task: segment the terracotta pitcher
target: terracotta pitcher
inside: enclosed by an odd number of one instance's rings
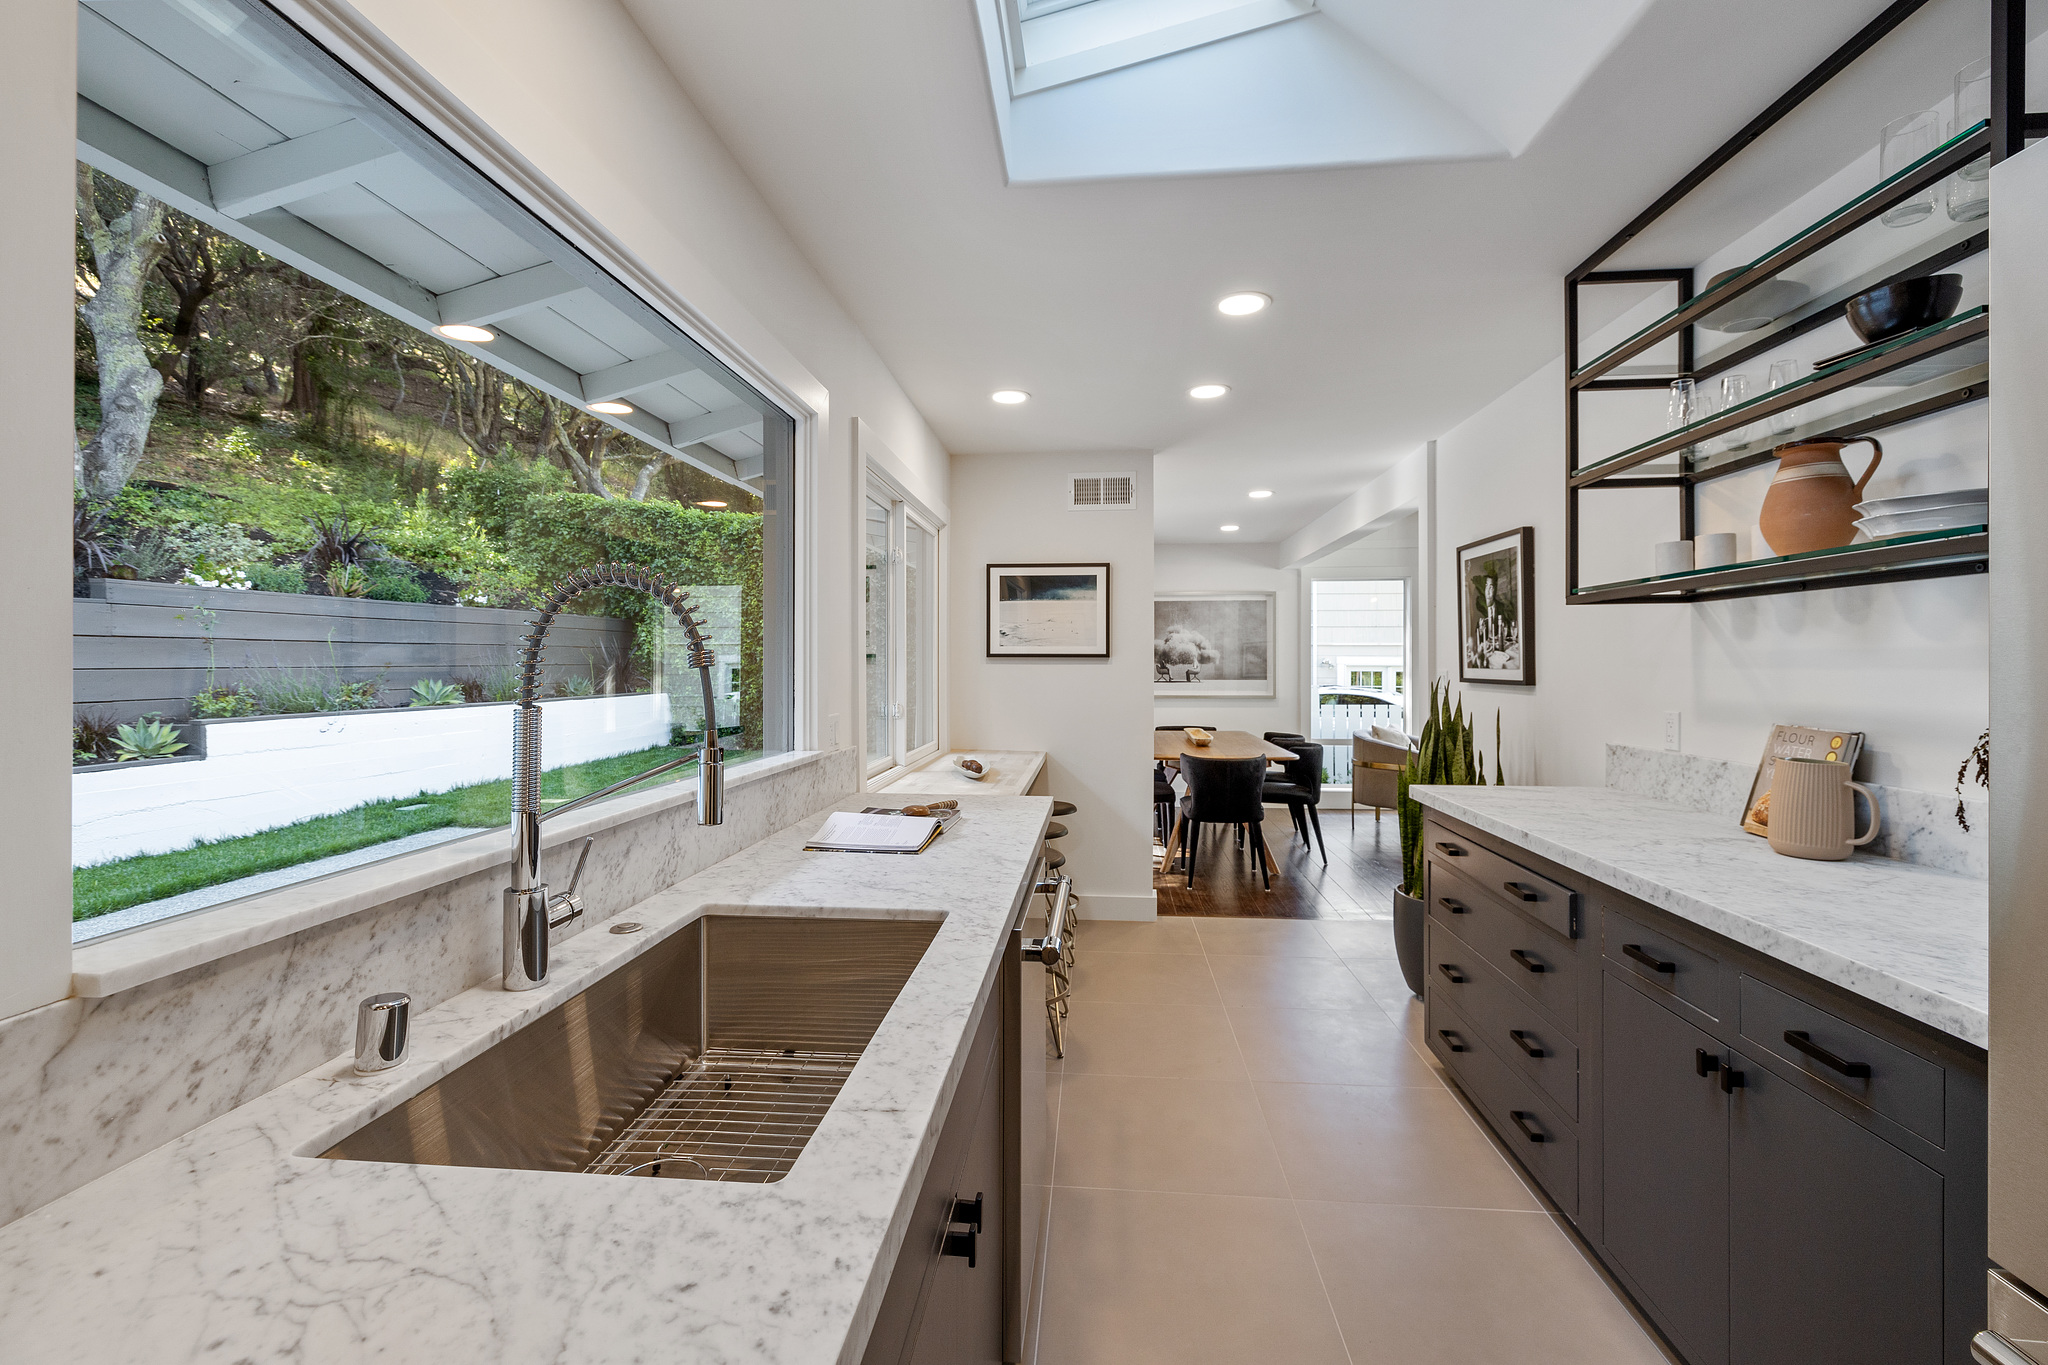
[[[1781,461],[1765,498],[1759,521],[1760,533],[1774,554],[1787,555],[1847,545],[1855,537],[1855,506],[1883,457],[1880,444],[1870,437],[1850,441],[1818,440],[1780,446],[1773,452]],[[1841,459],[1841,451],[1850,444],[1869,443],[1873,456],[1861,477],[1852,481]]]

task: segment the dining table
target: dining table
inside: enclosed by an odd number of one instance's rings
[[[1154,729],[1155,761],[1178,765],[1180,758],[1190,754],[1205,758],[1234,759],[1262,758],[1276,762],[1291,761],[1298,756],[1294,753],[1246,731],[1226,730],[1208,731],[1210,743],[1198,746],[1184,729],[1163,730]],[[1182,837],[1184,820],[1177,811],[1161,865],[1171,867]],[[1264,852],[1268,875],[1279,875],[1279,867],[1268,846]]]

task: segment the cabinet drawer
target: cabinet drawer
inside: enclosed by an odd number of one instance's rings
[[[1579,1118],[1579,1049],[1559,1027],[1533,1007],[1493,968],[1482,963],[1471,986],[1461,990],[1458,998],[1463,1016],[1518,1074],[1544,1092],[1573,1122]]]
[[[1915,1055],[1819,1007],[1744,975],[1739,982],[1740,1034],[1747,1044],[1766,1052],[1939,1146],[1944,1145],[1945,1071],[1940,1065]]]
[[[1574,1036],[1579,1030],[1579,987],[1582,968],[1576,945],[1484,893],[1483,889],[1445,865],[1434,864],[1429,873],[1430,913],[1435,922],[1450,929],[1466,946],[1467,957],[1475,956],[1499,969],[1501,976]]]
[[[1608,909],[1602,916],[1603,952],[1608,961],[1640,981],[1718,1021],[1728,1018],[1731,1006],[1728,970],[1718,957],[1620,913]]]
[[[1425,829],[1426,854],[1431,863],[1453,869],[1477,889],[1517,909],[1566,938],[1576,936],[1572,890],[1431,822]]]
[[[1553,1107],[1513,1073],[1433,981],[1426,994],[1426,1025],[1431,1048],[1508,1147],[1567,1216],[1575,1216],[1578,1187],[1577,1133],[1559,1117]]]

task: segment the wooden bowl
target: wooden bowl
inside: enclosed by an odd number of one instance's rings
[[[1199,728],[1192,727],[1185,730],[1190,743],[1198,748],[1208,747],[1212,742],[1213,736],[1208,732]]]

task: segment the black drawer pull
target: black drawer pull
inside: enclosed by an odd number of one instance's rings
[[[1453,984],[1464,984],[1467,978],[1452,964],[1440,963],[1438,970]]]
[[[1533,1143],[1542,1143],[1550,1140],[1549,1134],[1535,1124],[1533,1115],[1523,1111],[1511,1111],[1510,1117],[1526,1138]]]
[[[1542,899],[1541,894],[1517,882],[1509,881],[1503,883],[1504,889],[1524,902],[1535,902]]]
[[[1812,1042],[1808,1033],[1801,1030],[1788,1030],[1783,1033],[1784,1042],[1836,1072],[1851,1078],[1866,1079],[1873,1075],[1869,1064],[1848,1061]]]
[[[1449,897],[1439,898],[1439,904],[1453,914],[1464,914],[1469,912],[1467,907],[1461,902]]]
[[[978,1236],[982,1228],[983,1206],[983,1194],[978,1193],[972,1201],[958,1198],[953,1199],[949,1223],[953,1225],[966,1225],[965,1231],[950,1226],[943,1238],[942,1255],[967,1259],[969,1269],[976,1269]]]
[[[970,1225],[977,1232],[982,1231],[983,1209],[983,1195],[980,1193],[971,1201],[955,1198],[949,1223]]]
[[[1525,969],[1533,973],[1541,973],[1547,970],[1546,964],[1521,949],[1510,950],[1510,957]]]
[[[1675,973],[1676,964],[1658,959],[1635,944],[1623,944],[1624,955],[1647,966],[1657,973]]]
[[[1696,1059],[1695,1066],[1697,1075],[1703,1078],[1720,1069],[1722,1065],[1720,1058],[1716,1055],[1708,1052],[1704,1049],[1696,1049]]]
[[[1720,1070],[1720,1088],[1724,1094],[1730,1094],[1736,1089],[1745,1087],[1744,1073],[1724,1063]]]
[[[1461,1053],[1467,1051],[1467,1046],[1460,1035],[1455,1030],[1445,1029],[1438,1030],[1439,1036],[1443,1039],[1448,1050],[1454,1053]]]
[[[1546,1051],[1539,1045],[1532,1043],[1528,1034],[1522,1030],[1509,1030],[1509,1037],[1531,1058],[1541,1058],[1547,1055]]]
[[[1466,856],[1466,851],[1457,845],[1446,842],[1438,842],[1435,846],[1438,850],[1448,856],[1455,857]]]

